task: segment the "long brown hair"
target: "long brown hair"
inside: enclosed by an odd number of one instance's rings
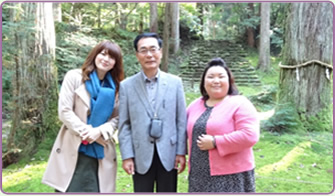
[[[112,77],[115,82],[116,88],[116,92],[120,91],[119,90],[120,82],[124,79],[123,60],[122,53],[121,49],[117,44],[110,41],[102,41],[91,50],[82,66],[82,70],[83,82],[90,79],[89,77],[90,73],[94,71],[96,69],[95,60],[96,57],[101,51],[106,50],[106,51],[110,56],[115,58],[115,64],[113,68],[108,72],[110,72]]]

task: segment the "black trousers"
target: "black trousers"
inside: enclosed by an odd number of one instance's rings
[[[170,172],[166,171],[162,164],[160,160],[155,146],[154,152],[154,156],[152,164],[149,170],[146,174],[140,174],[136,172],[133,176],[134,190],[134,192],[154,192],[154,186],[156,183],[156,192],[176,192],[177,190],[177,170],[173,168]]]

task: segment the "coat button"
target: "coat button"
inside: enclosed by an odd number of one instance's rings
[[[87,115],[88,117],[91,113],[91,110],[89,109],[88,108]]]
[[[58,147],[56,150],[57,153],[60,153],[61,151],[60,147],[59,149]]]
[[[116,162],[116,158],[114,158],[113,161]]]
[[[155,143],[153,142],[155,141],[150,141],[151,144]]]

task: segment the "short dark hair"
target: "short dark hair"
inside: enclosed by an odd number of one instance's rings
[[[137,48],[138,41],[143,38],[148,38],[153,37],[151,38],[156,38],[160,48],[162,47],[162,41],[157,33],[149,32],[145,32],[147,33],[143,33],[137,36],[134,41],[134,47],[136,51],[138,51]]]
[[[209,96],[205,89],[204,84],[205,84],[204,80],[208,70],[212,67],[215,66],[219,66],[223,67],[226,71],[228,75],[229,79],[229,84],[228,95],[238,95],[239,93],[234,81],[234,77],[232,73],[227,66],[224,60],[220,58],[213,58],[207,65],[203,73],[200,85],[200,91],[202,95],[204,100],[208,100],[209,98]]]

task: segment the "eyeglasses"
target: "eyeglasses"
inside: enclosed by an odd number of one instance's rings
[[[146,49],[141,49],[137,52],[140,53],[142,55],[147,55],[149,51],[151,54],[156,54],[160,49],[156,47],[152,47],[154,48]]]

